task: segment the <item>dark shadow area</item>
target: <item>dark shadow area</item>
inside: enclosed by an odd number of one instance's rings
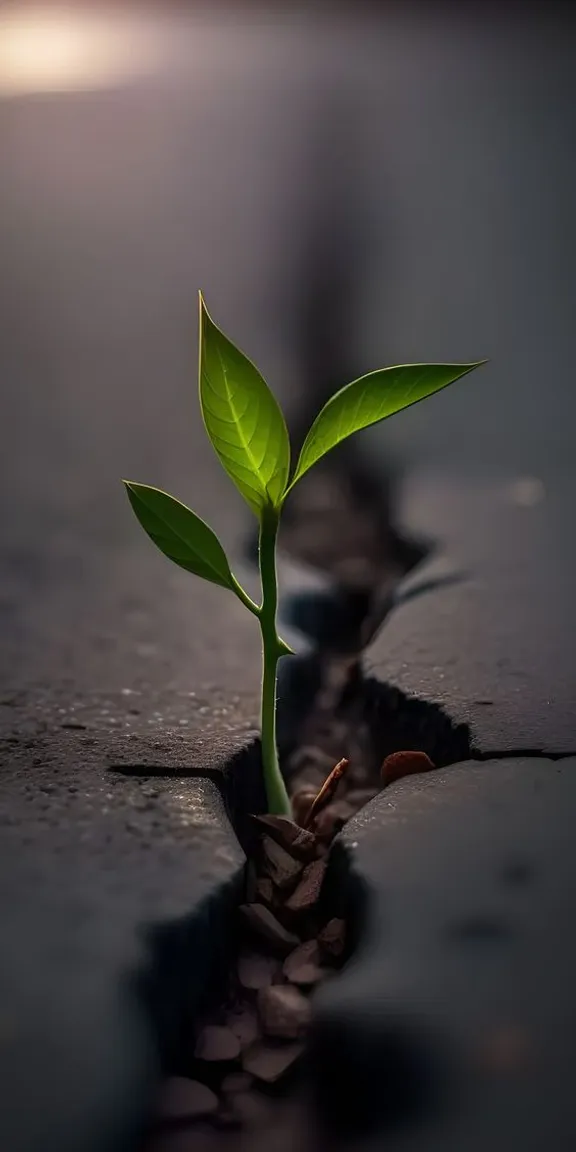
[[[319,591],[297,593],[285,599],[283,605],[283,615],[287,623],[302,632],[314,646],[332,652],[344,653],[361,651],[373,640],[392,612],[398,607],[437,590],[461,583],[466,577],[465,573],[455,572],[426,579],[406,589],[389,589],[384,582],[383,587],[351,588],[335,585]]]
[[[138,977],[137,990],[143,1001],[154,1034],[161,1071],[168,1075],[178,1072],[190,1052],[197,1020],[217,1002],[230,965],[230,957],[236,954],[236,910],[243,898],[243,882],[240,876],[238,882],[222,885],[216,896],[206,901],[189,916],[175,922],[149,926],[143,933],[148,957],[148,967]]]
[[[359,1027],[344,1012],[337,1020],[323,1019],[321,1025],[314,1031],[311,1042],[311,1061],[315,1070],[314,1082],[316,1103],[330,1147],[357,1147],[355,1141],[376,1132],[384,1138],[392,1132],[429,1123],[440,1111],[448,1068],[440,1068],[437,1047],[432,1056],[433,1045],[428,1042],[424,1030],[391,1011],[384,1026],[380,1018],[370,1022],[363,1018]]]

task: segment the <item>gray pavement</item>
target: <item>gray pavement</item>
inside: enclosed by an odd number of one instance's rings
[[[576,760],[517,759],[460,765],[394,785],[379,796],[348,824],[343,839],[350,854],[353,877],[367,887],[368,913],[355,956],[337,982],[323,988],[317,1000],[317,1056],[313,1067],[337,1129],[354,1122],[353,1150],[387,1147],[432,1152],[520,1149],[537,1152],[548,1144],[567,1150],[575,1144],[576,1124],[571,1079],[574,1057],[574,967],[575,963],[573,837]]]
[[[91,739],[74,731],[27,738],[2,749],[0,880],[2,923],[0,1137],[3,1148],[16,1152],[58,1148],[66,1151],[134,1148],[154,1104],[161,1063],[169,1064],[182,1041],[183,1030],[209,994],[214,978],[225,972],[232,906],[237,900],[245,861],[229,824],[218,785],[206,779],[168,781],[154,776],[127,778],[108,771],[106,738]],[[207,758],[203,750],[191,747],[186,755],[203,769]],[[210,768],[218,762],[218,752],[210,747]],[[231,751],[230,744],[219,751],[226,759]]]
[[[573,753],[576,749],[576,658],[573,641],[576,625],[573,589],[576,555],[569,527],[576,484],[576,471],[532,481],[421,471],[411,474],[403,493],[403,522],[419,532],[425,530],[438,543],[438,551],[406,583],[407,590],[434,577],[450,575],[459,579],[399,605],[367,652],[364,664],[373,674],[411,694],[442,705],[454,721],[469,723],[474,750],[486,754],[518,752]]]
[[[238,876],[242,859],[213,786],[198,780],[141,782],[108,773],[113,763],[180,764],[202,774],[250,736],[257,718],[259,655],[255,623],[230,594],[187,577],[156,554],[130,515],[120,476],[168,487],[209,520],[237,561],[250,520],[204,440],[195,400],[195,292],[201,286],[216,318],[254,357],[292,410],[306,369],[294,347],[298,285],[308,272],[299,242],[312,190],[329,204],[336,172],[357,197],[352,210],[367,230],[356,319],[350,323],[350,361],[359,373],[383,362],[490,356],[493,363],[468,382],[364,439],[366,452],[407,463],[406,520],[449,544],[446,562],[473,568],[471,581],[398,611],[371,657],[381,673],[467,718],[484,748],[572,751],[570,597],[574,560],[565,542],[574,492],[571,300],[574,293],[574,34],[570,22],[438,18],[433,24],[407,15],[378,26],[251,22],[240,35],[232,22],[170,25],[155,41],[156,64],[140,82],[97,91],[3,96],[1,100],[0,281],[1,441],[0,707],[2,812],[2,921],[8,926],[1,1089],[9,1103],[6,1152],[32,1152],[47,1131],[61,1150],[78,1148],[78,1119],[82,1149],[111,1147],[137,1123],[136,1101],[156,1070],[147,1016],[124,1000],[125,1017],[117,1008],[120,986],[141,965],[140,928],[177,922]],[[536,837],[562,821],[554,859],[559,874],[570,798],[565,781],[530,827]],[[465,799],[479,770],[460,768],[463,806],[445,836],[472,820],[479,849],[492,826]],[[417,836],[393,863],[409,877],[419,862],[439,893],[446,878],[414,853]],[[336,107],[340,145],[329,159],[314,152],[314,140]],[[561,910],[546,887],[541,915],[554,917],[554,950],[562,951]],[[511,812],[533,769],[518,767],[504,809]],[[455,870],[469,868],[459,837],[453,843]],[[535,999],[541,985],[532,966],[524,986]],[[433,470],[440,479],[419,481],[416,466]]]

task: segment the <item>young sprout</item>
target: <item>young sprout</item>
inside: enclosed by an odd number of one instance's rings
[[[259,621],[262,640],[263,664],[261,703],[262,764],[269,812],[290,816],[290,803],[279,766],[276,742],[276,684],[279,657],[292,652],[277,632],[277,602],[276,542],[281,513],[286,498],[305,473],[334,446],[355,432],[376,423],[442,389],[483,363],[406,365],[377,370],[354,381],[335,394],[317,416],[308,433],[295,468],[290,477],[290,445],[285,421],[278,403],[254,364],[215,326],[200,295],[199,372],[200,403],[207,434],[222,465],[259,520],[259,563],[261,582],[261,604],[254,603],[232,573],[226,554],[212,529],[190,509],[171,496],[155,487],[124,481],[133,510],[145,531],[167,557],[188,571],[232,591]]]

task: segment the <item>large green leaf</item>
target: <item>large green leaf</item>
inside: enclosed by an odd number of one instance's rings
[[[327,452],[353,433],[376,423],[438,391],[473,370],[485,361],[466,364],[423,364],[398,366],[375,371],[355,380],[335,394],[320,412],[307,434],[289,490]]]
[[[255,366],[220,330],[213,322],[200,295],[200,353],[199,380],[201,408],[209,437],[224,468],[259,519],[265,506],[279,507],[287,482],[290,463],[289,439],[283,415],[273,395]]]
[[[132,507],[142,527],[161,551],[182,568],[218,585],[237,591],[237,584],[231,572],[225,552],[211,528],[189,508],[162,490],[145,485],[124,481]]]

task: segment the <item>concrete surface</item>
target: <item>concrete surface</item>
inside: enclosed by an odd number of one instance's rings
[[[341,977],[318,994],[317,1051],[313,1066],[337,1130],[353,1120],[353,1152],[383,1147],[444,1152],[516,1149],[537,1152],[549,1144],[562,1150],[574,1147],[576,1124],[572,1086],[576,1001],[573,974],[576,961],[574,839],[573,829],[576,798],[576,760],[518,759],[459,764],[440,773],[407,779],[382,793],[348,824],[342,837],[351,857],[352,875],[365,890],[368,914],[358,950]],[[357,1135],[364,1118],[368,1132]]]
[[[411,577],[408,588],[439,574],[461,574],[461,579],[398,606],[367,653],[366,668],[409,693],[443,705],[454,721],[469,723],[474,747],[486,754],[532,751],[567,754],[576,751],[576,654],[573,641],[576,630],[576,607],[572,590],[576,574],[576,553],[570,527],[576,489],[576,473],[568,470],[548,473],[543,480],[479,476],[458,472],[414,472],[404,485],[402,523],[429,534],[438,544],[438,553]]]
[[[3,744],[0,792],[0,906],[2,910],[2,977],[0,995],[0,1144],[11,1152],[58,1148],[67,1151],[135,1148],[147,1113],[152,1109],[161,1061],[169,1065],[187,1022],[207,994],[226,957],[231,903],[237,900],[244,859],[229,824],[219,789],[211,780],[132,778],[109,772],[105,738],[92,739],[76,731],[50,732]],[[190,750],[192,760],[202,769],[207,755],[202,749]]]

